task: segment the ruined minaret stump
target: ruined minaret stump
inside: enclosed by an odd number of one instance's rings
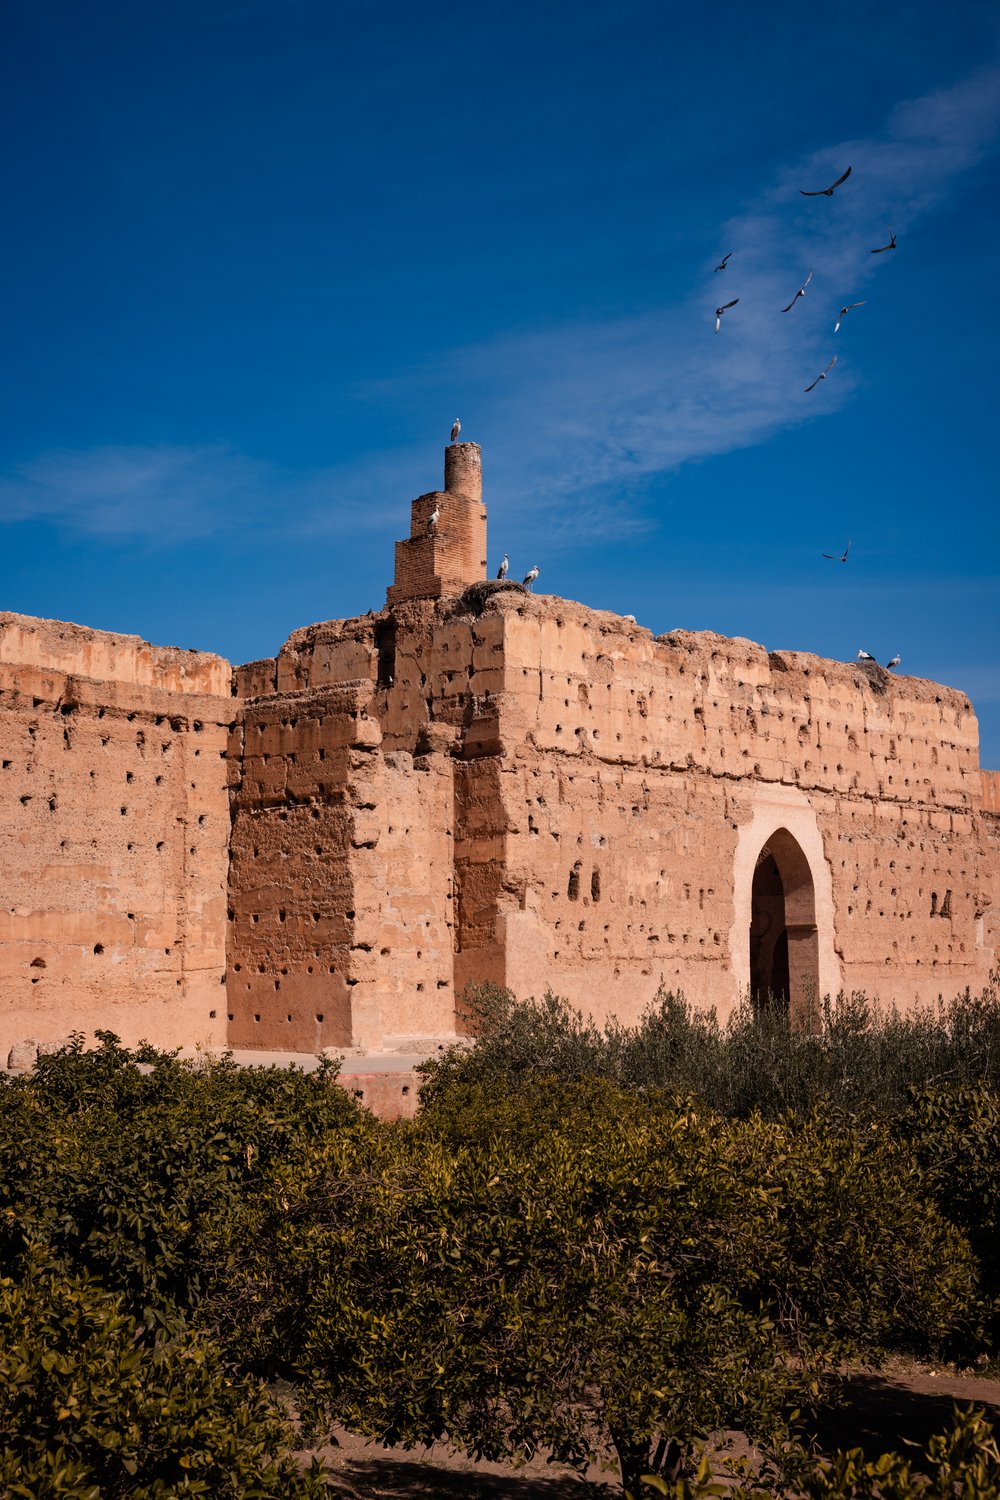
[[[479,444],[451,443],[445,450],[445,489],[422,495],[411,503],[411,537],[396,543],[394,584],[386,591],[388,605],[419,598],[432,599],[460,593],[472,583],[486,579],[486,510],[482,500],[482,459]],[[436,526],[432,529],[429,522],[435,511],[439,512]]]

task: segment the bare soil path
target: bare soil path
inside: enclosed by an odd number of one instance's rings
[[[346,1500],[580,1500],[586,1489],[575,1473],[539,1459],[524,1467],[476,1462],[439,1444],[425,1451],[378,1447],[344,1430],[338,1433],[339,1446],[320,1449],[334,1480],[334,1494]],[[871,1459],[908,1441],[924,1445],[930,1436],[949,1425],[955,1402],[981,1406],[1000,1431],[1000,1380],[910,1363],[895,1362],[878,1373],[860,1372],[849,1378],[846,1405],[826,1413],[816,1427],[816,1437],[823,1450],[862,1446]],[[610,1494],[616,1493],[616,1474],[593,1467],[586,1478],[593,1484],[608,1484]]]

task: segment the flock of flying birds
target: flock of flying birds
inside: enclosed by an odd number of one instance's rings
[[[844,183],[851,174],[853,168],[849,165],[845,172],[829,187],[819,190],[799,190],[803,197],[821,196],[832,197],[834,191]],[[781,312],[788,313],[803,296],[814,274],[811,269],[805,281]],[[723,315],[741,301],[739,297],[717,307],[715,311],[715,332],[719,332]],[[840,309],[834,329],[834,333],[838,332],[844,319],[850,311],[865,305],[865,299],[845,306]],[[837,362],[838,357],[835,353],[827,366],[805,390],[807,394],[824,380]],[[896,235],[889,225],[889,243],[872,249],[870,253],[877,254],[896,249]],[[728,252],[714,268],[715,273],[725,271],[734,252]]]
[[[832,196],[835,190],[843,184],[851,174],[853,168],[849,165],[845,172],[829,187],[819,190],[799,190],[802,196]],[[798,300],[804,296],[814,273],[810,270],[805,281],[781,312],[786,313],[792,310]],[[715,308],[715,332],[719,332],[723,315],[741,301],[739,297]],[[833,331],[838,332],[844,319],[850,311],[865,305],[864,300],[842,306]],[[825,368],[805,390],[808,394],[826,377],[837,362],[836,353]],[[889,229],[889,243],[872,249],[870,253],[879,254],[896,248],[896,236],[890,224]],[[852,544],[850,539],[842,554],[822,553],[824,558],[846,564]],[[525,576],[522,583],[530,590],[540,573],[536,563]],[[505,553],[496,575],[497,580],[506,580],[509,567],[508,553]],[[429,533],[434,534],[440,517],[440,509],[436,506],[428,521]],[[734,252],[728,252],[714,268],[716,273],[725,271]],[[451,443],[457,442],[461,429],[461,421],[456,417],[451,430]],[[877,663],[877,658],[865,650],[859,649],[856,660]],[[900,665],[901,658],[898,652],[886,665],[886,669],[892,671]],[[626,619],[634,620],[635,616],[625,616]]]
[[[851,174],[853,168],[849,166],[841,176],[828,187],[820,190],[799,190],[801,195],[808,197],[821,196],[832,197],[835,190],[843,184]],[[805,281],[781,312],[786,313],[792,310],[798,300],[804,296],[814,273],[810,270]],[[833,331],[837,333],[849,312],[865,305],[865,299],[843,306],[840,310]],[[835,353],[829,363],[810,385],[805,388],[805,394],[813,391],[820,382],[825,380],[838,360]],[[739,297],[717,307],[715,311],[715,332],[719,332],[723,315],[740,301]],[[872,249],[870,254],[878,254],[897,249],[896,235],[890,224],[888,243]],[[822,553],[824,558],[846,564],[852,543],[849,539],[847,546],[842,554]],[[734,252],[728,252],[714,268],[715,273],[724,272]],[[876,662],[876,658],[870,653],[862,649],[857,652],[857,661]],[[886,665],[886,670],[893,670],[899,666],[901,658],[898,652]]]

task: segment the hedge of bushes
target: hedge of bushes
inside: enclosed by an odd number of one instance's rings
[[[27,1496],[319,1495],[326,1480],[291,1455],[339,1422],[381,1441],[413,1446],[444,1437],[473,1455],[519,1459],[541,1450],[574,1465],[614,1456],[629,1494],[693,1496],[718,1492],[701,1456],[715,1433],[740,1428],[760,1446],[766,1466],[733,1494],[845,1496],[1000,1493],[1000,1462],[985,1422],[967,1415],[920,1460],[894,1455],[878,1469],[857,1452],[820,1463],[801,1444],[806,1415],[833,1397],[845,1363],[898,1351],[969,1356],[988,1347],[995,1327],[1000,1150],[995,993],[907,1024],[852,1005],[853,1067],[845,1005],[819,1037],[742,1016],[725,1029],[665,996],[639,1027],[598,1033],[555,998],[518,1008],[502,991],[478,993],[480,1043],[427,1068],[419,1119],[389,1126],[373,1119],[322,1069],[317,1073],[188,1064],[149,1048],[126,1050],[107,1032],[90,1053],[76,1041],[0,1091],[0,1494]],[[295,1426],[271,1395],[279,1378],[295,1392]]]

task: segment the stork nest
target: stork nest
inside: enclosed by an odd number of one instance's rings
[[[891,678],[891,674],[877,662],[861,661],[855,663],[856,670],[862,672],[873,692],[882,696],[887,696],[887,686]]]
[[[479,581],[469,586],[456,601],[453,612],[457,614],[468,614],[481,615],[489,598],[500,592],[511,591],[527,594],[527,589],[520,583],[511,579]]]

